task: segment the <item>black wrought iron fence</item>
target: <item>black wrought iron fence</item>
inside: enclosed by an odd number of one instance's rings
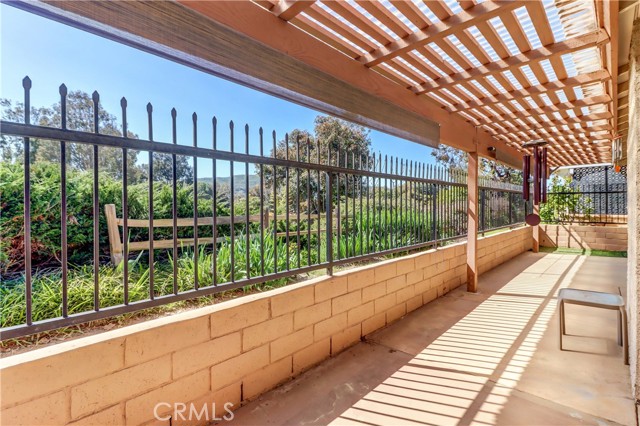
[[[251,131],[247,125],[237,130],[232,121],[224,128],[229,138],[229,150],[220,149],[218,139],[223,132],[215,117],[204,125],[194,113],[190,118],[191,138],[179,141],[177,110],[171,110],[171,142],[154,140],[154,110],[147,104],[147,139],[101,133],[98,92],[93,95],[93,132],[67,129],[66,87],[60,87],[61,126],[57,128],[30,123],[30,79],[24,78],[24,122],[1,121],[1,136],[22,146],[21,161],[2,162],[4,176],[18,176],[22,192],[13,206],[3,204],[0,224],[21,223],[18,229],[2,225],[2,280],[0,284],[2,339],[13,338],[265,282],[281,282],[297,275],[325,268],[330,274],[336,266],[436,245],[467,236],[467,188],[465,175],[417,162],[361,151],[334,149],[322,141],[288,137],[278,140],[276,132]],[[523,221],[517,195],[511,188],[483,188],[483,230]],[[90,147],[91,168],[81,173],[71,169],[69,155],[73,147]],[[146,175],[133,186],[128,158],[131,152],[147,153]],[[43,173],[31,156],[33,143],[58,149],[46,162]],[[104,156],[120,157],[119,170],[102,170]],[[157,180],[159,161],[169,159],[169,180]],[[180,178],[181,156],[191,162],[192,174],[188,179]],[[128,135],[127,100],[122,98],[122,135]],[[37,257],[40,249],[53,241],[57,248],[51,256]],[[54,175],[52,184],[42,185],[42,175]],[[211,145],[204,147],[199,136],[206,133]],[[46,221],[48,240],[38,232]],[[42,208],[41,197],[52,199]]]
[[[572,171],[572,178],[568,184],[560,184],[552,180],[552,186],[548,195],[548,202],[541,207],[541,218],[548,223],[572,223],[627,224],[627,195],[626,166],[615,172],[612,166],[578,167]]]
[[[498,182],[485,178],[479,178],[479,232],[484,233],[489,231],[524,223],[526,214],[531,212],[531,207],[523,200],[521,186],[503,182]]]

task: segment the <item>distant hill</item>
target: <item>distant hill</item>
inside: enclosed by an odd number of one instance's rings
[[[239,175],[234,175],[234,192],[237,194],[244,194],[246,190],[245,185],[245,174]],[[249,189],[260,185],[260,176],[255,174],[249,174]],[[230,185],[231,179],[230,177],[217,177],[216,180],[218,186],[223,185]],[[210,184],[212,183],[212,177],[206,177],[202,178],[199,178],[198,181]]]

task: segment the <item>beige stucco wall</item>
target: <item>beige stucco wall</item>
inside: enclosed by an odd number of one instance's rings
[[[639,353],[640,327],[638,327],[638,311],[640,307],[640,301],[638,295],[640,288],[640,225],[639,221],[640,209],[640,199],[639,195],[640,187],[640,55],[640,19],[635,21],[631,42],[630,61],[629,110],[629,133],[627,141],[627,168],[628,190],[628,237],[629,241],[628,258],[628,295],[630,334],[631,375],[634,388],[634,395],[636,399],[640,399],[640,360]]]
[[[590,226],[592,225],[548,225],[542,224],[540,227],[540,245],[544,247],[550,247],[603,250],[622,251],[626,251],[628,246],[628,230],[626,225]]]
[[[224,403],[231,403],[235,408],[329,357],[358,342],[361,338],[461,285],[466,279],[466,242],[337,273],[332,277],[322,277],[264,293],[252,295],[208,307],[177,314],[12,356],[0,360],[1,425],[38,425],[93,424],[108,425],[169,424],[168,419],[162,422],[154,421],[154,407],[162,418],[178,403],[193,404],[199,414],[206,403],[210,415],[213,402],[218,416],[226,414]],[[526,227],[482,238],[478,242],[480,271],[486,271],[531,248],[532,238],[531,228]],[[204,415],[199,422],[192,418],[189,425],[206,424]],[[173,418],[173,425],[183,424],[179,418]]]

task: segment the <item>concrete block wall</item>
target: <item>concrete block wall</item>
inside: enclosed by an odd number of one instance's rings
[[[628,230],[626,225],[609,225],[605,226],[585,225],[544,225],[540,225],[541,246],[546,247],[552,247],[622,251],[626,251],[628,247]]]
[[[466,242],[350,270],[203,308],[193,310],[0,359],[1,425],[110,425],[169,424],[168,416],[173,415],[172,424],[203,424],[228,414],[226,408],[233,409],[352,345],[368,334],[379,329],[464,283],[466,279]],[[485,271],[531,248],[531,228],[521,228],[479,239],[479,267]]]

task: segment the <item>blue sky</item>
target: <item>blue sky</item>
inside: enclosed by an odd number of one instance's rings
[[[233,119],[240,132],[246,122],[252,130],[251,152],[257,152],[257,130],[260,125],[268,132],[275,130],[280,137],[294,128],[312,129],[314,119],[318,112],[274,97],[106,39],[14,8],[0,3],[0,97],[18,101],[23,100],[22,78],[28,74],[34,83],[31,94],[33,106],[50,106],[59,100],[58,87],[63,81],[70,90],[80,90],[90,93],[96,90],[100,93],[103,108],[120,117],[120,97],[127,96],[129,128],[143,138],[147,138],[146,117],[146,103],[151,102],[154,107],[154,139],[170,142],[170,111],[174,106],[178,112],[178,143],[192,144],[191,113],[196,112],[200,121],[199,146],[211,147],[211,117],[216,114],[221,130],[218,137],[220,149],[228,149],[228,121]],[[432,149],[373,130],[371,136],[373,150],[415,160],[433,162]],[[199,162],[199,176],[206,176],[210,171],[210,161]]]

